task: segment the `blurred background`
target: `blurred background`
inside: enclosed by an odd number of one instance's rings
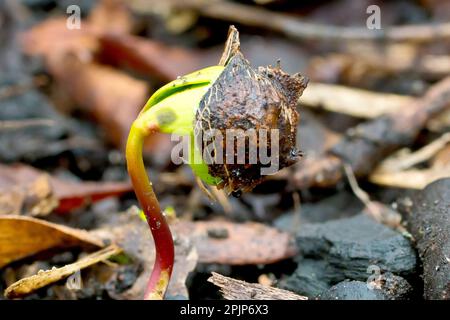
[[[444,110],[449,95],[431,101],[438,107],[424,111],[423,117],[414,117],[414,112],[430,101],[429,89],[450,74],[450,2],[445,0],[389,1],[362,0],[310,1],[264,0],[231,1],[173,0],[85,0],[2,0],[0,6],[0,187],[0,230],[19,230],[18,237],[37,236],[23,231],[12,217],[23,216],[77,229],[83,229],[119,244],[124,251],[113,266],[104,264],[82,272],[85,289],[71,292],[61,281],[28,294],[32,299],[135,298],[141,293],[137,282],[148,269],[152,257],[141,258],[151,240],[144,227],[142,241],[127,233],[143,223],[129,217],[136,201],[129,183],[123,151],[130,125],[153,92],[178,76],[218,63],[230,24],[240,31],[242,53],[254,67],[277,64],[278,59],[286,72],[306,75],[311,81],[299,103],[300,122],[297,142],[304,155],[299,163],[272,176],[250,193],[234,199],[219,191],[213,203],[198,187],[188,166],[175,166],[170,159],[171,144],[169,136],[159,135],[148,140],[145,151],[146,164],[162,206],[190,225],[178,230],[186,254],[178,259],[183,262],[195,246],[196,253],[188,270],[181,270],[173,295],[201,299],[218,297],[217,288],[206,282],[211,270],[256,283],[276,284],[294,274],[299,260],[292,238],[301,224],[351,217],[367,209],[381,224],[399,227],[402,214],[396,211],[404,199],[436,179],[448,176],[450,160],[450,112]],[[90,239],[77,239],[67,250],[61,241],[32,248],[16,244],[12,233],[0,252],[0,289],[5,289],[18,280],[34,274],[39,270],[72,263],[94,249],[83,249]],[[397,139],[389,139],[390,123],[381,129],[366,132],[372,151],[364,154],[366,145],[348,145],[348,136],[357,133],[360,126],[387,116],[406,124],[408,134]],[[365,167],[349,158],[350,170],[342,170],[343,154],[352,154],[361,161],[371,163]],[[312,297],[321,290],[295,287],[295,280],[284,287]],[[240,229],[234,224],[251,221],[264,227],[261,235],[253,225]],[[405,267],[412,283],[420,283],[419,274],[410,267]],[[239,246],[255,239],[262,241],[245,251]],[[214,222],[229,222],[225,235]],[[326,288],[344,279],[333,279],[320,289]],[[431,144],[428,152],[410,155]],[[35,220],[30,220],[30,230],[36,230]],[[35,256],[51,249],[57,253]],[[222,237],[228,238],[224,245],[216,241]]]

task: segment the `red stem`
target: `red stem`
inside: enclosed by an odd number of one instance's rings
[[[128,171],[137,197],[146,217],[149,226],[155,243],[156,255],[154,266],[147,287],[144,298],[146,300],[163,298],[169,282],[173,267],[174,261],[174,246],[171,232],[167,222],[162,212],[148,176],[144,165],[142,153],[144,140],[146,136],[158,130],[157,126],[153,126],[147,130],[143,130],[133,125],[130,131],[126,149],[126,154]]]

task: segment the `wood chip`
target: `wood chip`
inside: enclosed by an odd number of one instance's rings
[[[211,277],[207,280],[210,282],[221,288],[221,292],[224,298],[228,300],[308,300],[307,297],[298,295],[292,292],[285,290],[258,284],[249,283],[224,276],[217,273],[213,272]]]

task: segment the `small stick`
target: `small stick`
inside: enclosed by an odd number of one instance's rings
[[[416,151],[405,155],[393,155],[387,158],[377,167],[372,175],[376,175],[380,173],[396,172],[408,169],[416,165],[428,160],[434,156],[438,152],[443,149],[446,145],[450,143],[450,133],[446,133],[442,135],[442,136],[423,147]]]
[[[13,130],[25,128],[29,127],[44,126],[51,126],[55,125],[55,121],[54,121],[50,119],[25,119],[23,120],[8,120],[0,121],[0,130]]]
[[[381,93],[338,85],[319,83],[313,83],[309,82],[307,91],[306,89],[299,101],[300,104],[311,108],[324,109],[328,111],[336,112],[362,118],[375,118],[383,114],[397,112],[408,107],[414,101],[414,97],[385,93]]]
[[[308,39],[313,40],[322,40],[338,42],[341,41],[357,41],[362,40],[425,42],[435,42],[450,39],[450,23],[439,23],[416,25],[410,25],[386,27],[379,30],[370,30],[365,25],[354,27],[346,27],[322,24],[304,21],[300,18],[287,14],[274,12],[254,6],[240,4],[235,2],[223,1],[172,0],[167,2],[169,6],[175,9],[189,9],[197,11],[201,15],[215,19],[229,21],[240,24],[275,31],[295,39],[302,40]],[[153,11],[153,4],[148,1],[134,0],[130,4],[133,9],[143,13],[147,13]]]
[[[308,300],[307,297],[298,295],[292,292],[285,290],[258,284],[249,283],[224,276],[217,273],[213,272],[211,277],[207,280],[210,282],[221,288],[221,292],[226,300]]]
[[[424,96],[413,101],[406,110],[384,115],[362,124],[348,131],[346,136],[329,151],[320,158],[300,163],[294,175],[292,183],[298,188],[305,188],[315,186],[325,187],[337,184],[343,178],[343,163],[347,161],[351,166],[353,171],[357,177],[369,175],[378,163],[382,161],[385,157],[401,147],[409,145],[413,142],[419,132],[431,118],[450,108],[450,76],[430,87]]]

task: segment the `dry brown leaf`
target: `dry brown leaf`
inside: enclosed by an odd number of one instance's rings
[[[64,92],[79,106],[86,112],[98,120],[110,141],[121,148],[125,145],[130,125],[141,109],[149,95],[147,84],[120,71],[109,67],[94,63],[93,58],[100,48],[98,38],[103,34],[120,34],[129,32],[132,27],[132,18],[123,1],[113,0],[103,0],[92,12],[87,21],[82,21],[82,28],[78,30],[71,30],[66,27],[66,18],[61,18],[48,20],[32,28],[23,35],[23,43],[24,51],[29,54],[43,56],[49,71],[57,80],[58,90]],[[109,52],[104,52],[104,57],[107,61]]]
[[[205,67],[202,54],[179,47],[170,47],[161,43],[143,38],[129,35],[103,34],[100,39],[103,53],[107,56],[108,61],[114,64],[124,66],[143,74],[156,76],[165,81],[173,80],[178,76],[192,72],[202,66]]]
[[[75,54],[84,60],[92,58],[92,54],[98,50],[99,44],[95,30],[89,24],[83,23],[83,28],[71,30],[67,28],[67,18],[53,18],[45,20],[44,22],[33,27],[22,35],[22,45],[25,52],[30,55],[40,55],[47,59],[51,56],[70,53]]]
[[[123,250],[115,245],[112,245],[108,247],[84,257],[74,263],[66,265],[60,268],[54,268],[44,271],[40,271],[35,275],[22,279],[14,283],[6,289],[4,295],[10,299],[22,297],[32,293],[37,290],[71,275],[72,274],[92,265],[107,259],[113,255],[120,254]]]
[[[193,242],[197,250],[199,257],[199,262],[206,263],[215,263],[235,265],[256,264],[270,264],[293,256],[296,252],[294,242],[290,234],[283,232],[271,227],[258,223],[253,222],[240,224],[226,221],[201,221],[195,222],[181,221],[171,227],[177,235],[190,238]]]
[[[91,27],[100,32],[117,33],[127,33],[131,32],[133,25],[133,19],[130,12],[125,4],[123,0],[102,0],[94,7],[89,16],[87,20]]]
[[[125,147],[130,127],[144,105],[149,96],[148,87],[146,82],[136,79],[119,70],[106,66],[94,63],[84,63],[74,57],[66,56],[62,58],[54,57],[49,63],[50,71],[60,85],[60,89],[64,92],[85,112],[97,120],[104,131],[109,141],[119,148]],[[170,136],[156,133],[146,139],[146,151],[167,151],[170,146]]]
[[[81,21],[81,29],[69,29],[67,26],[67,18],[63,17],[59,18],[50,18],[30,29],[22,35],[22,43],[24,51],[28,54],[33,55],[41,55],[48,59],[52,56],[58,56],[70,53],[76,55],[84,61],[89,61],[93,58],[93,54],[99,49],[98,35],[102,33],[126,33],[130,32],[133,26],[133,20],[129,11],[123,1],[119,0],[102,0],[92,11],[89,17],[86,21]]]
[[[21,216],[0,216],[0,268],[12,262],[47,250],[81,246],[90,249],[104,246],[102,241],[85,231],[64,226],[29,217]]]
[[[43,216],[48,214],[54,210],[58,205],[58,201],[52,193],[49,175],[44,173],[37,175],[32,179],[21,183],[17,183],[13,170],[5,170],[5,166],[0,165],[0,215],[14,214],[19,215],[24,212],[25,212],[32,216]]]
[[[76,182],[68,181],[51,176],[41,171],[29,166],[18,164],[9,166],[0,164],[0,214],[17,214],[23,212],[37,215],[50,212],[55,206],[57,212],[63,213],[103,199],[107,197],[118,196],[132,190],[131,184],[127,182]],[[27,204],[24,211],[23,209],[24,204]],[[21,208],[18,213],[16,208]]]
[[[54,57],[49,63],[49,68],[51,73],[56,79],[64,91],[86,112],[94,117],[100,124],[103,128],[110,141],[117,146],[124,146],[128,135],[129,128],[145,103],[149,95],[147,85],[144,81],[138,80],[118,70],[105,66],[93,63],[83,63],[79,60],[73,57],[66,57],[62,58]]]

